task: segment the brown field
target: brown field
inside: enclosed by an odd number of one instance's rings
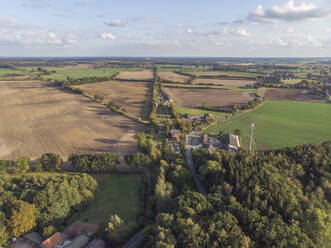
[[[145,127],[121,115],[109,111],[102,105],[95,103],[83,96],[73,94],[52,86],[49,83],[40,81],[23,81],[11,82],[0,81],[0,117],[2,121],[0,128],[0,135],[2,146],[0,143],[0,154],[0,159],[15,159],[24,155],[34,159],[47,152],[52,152],[58,154],[65,160],[70,153],[87,153],[116,152],[122,157],[127,154],[136,152],[136,143],[133,137],[136,132],[145,130]]]
[[[150,112],[151,87],[151,83],[147,82],[134,82],[112,81],[108,81],[103,83],[98,83],[79,85],[74,87],[82,89],[86,93],[91,96],[98,95],[105,97],[105,103],[113,101],[123,108],[129,113],[136,117],[141,117],[142,119],[146,119]]]
[[[125,71],[118,73],[120,74],[116,77],[119,79],[126,80],[135,80],[148,81],[152,81],[153,79],[153,72],[150,70],[144,70],[142,71],[129,71],[125,72]]]
[[[170,71],[160,71],[159,74],[160,78],[166,80],[173,82],[186,83],[190,81],[191,77],[189,76],[181,75],[177,73]]]
[[[234,74],[235,73],[230,73],[218,71],[197,71],[195,72],[189,72],[190,74],[200,76],[215,76],[213,77],[221,76],[225,76],[242,77],[247,77],[247,75],[241,74],[239,72]]]
[[[196,107],[200,106],[204,103],[211,106],[226,106],[236,104],[244,104],[252,99],[251,93],[246,91],[225,90],[217,89],[207,89],[173,88],[164,88],[165,92],[174,100],[176,105],[180,107]]]
[[[313,95],[308,93],[307,90],[303,89],[289,89],[269,88],[260,88],[258,92],[259,95],[266,98],[266,99],[275,100],[284,100],[305,101],[320,101],[321,97],[317,95]]]
[[[194,79],[192,83],[195,84],[212,84],[216,85],[233,86],[244,86],[249,85],[254,83],[253,81],[243,80],[227,80],[219,79],[215,79],[197,78],[199,79]]]

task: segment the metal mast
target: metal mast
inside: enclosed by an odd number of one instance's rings
[[[250,144],[249,149],[250,153],[252,149],[253,137],[253,132],[255,128],[255,124],[253,122],[251,125],[251,129]]]

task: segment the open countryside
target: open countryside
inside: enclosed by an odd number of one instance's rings
[[[289,146],[293,146],[304,143],[312,143],[331,139],[331,105],[323,103],[313,103],[289,101],[266,101],[263,106],[250,112],[241,114],[231,119],[213,126],[206,130],[206,132],[213,135],[217,135],[220,131],[225,132],[232,132],[236,129],[242,130],[243,134],[243,140],[246,147],[249,143],[250,127],[251,123],[255,123],[255,136],[257,149],[265,150],[266,149],[276,149]]]
[[[244,0],[136,1],[79,0],[73,1],[22,0],[2,2],[0,16],[0,248],[331,248],[331,2],[324,0]]]

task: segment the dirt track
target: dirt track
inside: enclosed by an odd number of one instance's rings
[[[215,106],[226,106],[234,104],[242,104],[246,103],[252,99],[251,92],[245,91],[224,90],[216,89],[207,89],[173,88],[164,88],[165,92],[174,100],[176,105],[180,107],[193,107],[200,106],[204,103],[208,105]]]
[[[48,83],[39,81],[28,81],[6,82],[2,81],[0,84],[0,116],[1,120],[0,131],[0,138],[3,140],[1,148],[3,157],[0,150],[0,159],[16,159],[20,156],[26,155],[33,159],[38,157],[47,152],[52,152],[60,154],[65,160],[70,153],[90,153],[111,152],[116,151],[122,156],[136,151],[136,144],[133,137],[136,132],[144,130],[144,127],[121,115],[109,112],[106,108],[99,104],[94,103],[85,97],[66,92],[58,88],[52,87]],[[8,149],[12,150],[8,154]]]

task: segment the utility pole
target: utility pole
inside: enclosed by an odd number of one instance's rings
[[[249,151],[250,153],[252,149],[253,137],[253,132],[255,128],[255,124],[253,122],[251,125],[251,131],[250,142]]]

